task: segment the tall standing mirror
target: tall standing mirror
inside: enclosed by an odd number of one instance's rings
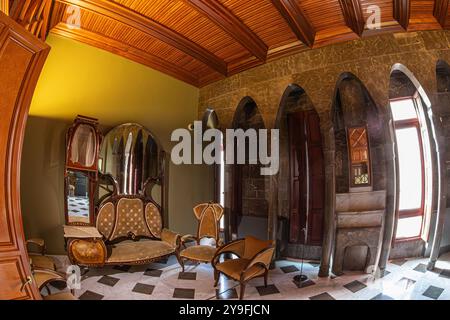
[[[65,192],[65,203],[66,223],[69,225],[89,225],[93,224],[94,218],[94,190],[98,176],[98,158],[99,148],[101,141],[101,135],[98,129],[98,120],[91,118],[78,115],[73,124],[69,129],[67,134],[66,145]]]
[[[117,126],[107,133],[101,147],[98,163],[101,176],[101,182],[99,185],[99,200],[101,201],[115,194],[120,195],[138,195],[151,199],[162,207],[163,198],[165,154],[160,144],[148,129],[139,124],[133,123],[128,123]]]

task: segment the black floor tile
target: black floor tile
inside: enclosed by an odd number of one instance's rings
[[[278,288],[274,285],[268,285],[267,287],[263,286],[257,286],[256,288],[260,296],[271,295],[271,294],[275,294],[279,293],[279,292]]]
[[[293,281],[293,282],[297,287],[297,288],[301,289],[299,288],[305,288],[310,286],[315,285],[315,282],[309,279],[308,280],[301,282]]]
[[[107,285],[112,287],[116,285],[116,284],[120,279],[105,275],[106,276],[101,277],[97,282]]]
[[[387,295],[385,295],[381,293],[377,295],[370,300],[395,300],[395,299]]]
[[[288,266],[280,267],[281,270],[285,273],[290,273],[299,271],[299,270],[295,265],[292,265]]]
[[[87,290],[77,299],[82,300],[101,300],[104,296],[100,294]]]
[[[238,296],[237,291],[235,288],[231,288],[222,292],[219,291],[221,290],[216,289],[216,297],[218,300],[233,299],[238,299]]]
[[[349,283],[343,286],[352,292],[355,293],[367,287],[365,284],[357,280],[354,281]]]
[[[421,263],[417,265],[413,270],[423,273],[426,273],[427,271],[427,265]]]
[[[435,299],[438,299],[440,295],[441,295],[444,290],[445,289],[433,286],[429,286],[427,290],[423,293],[423,297],[424,296],[437,300]]]
[[[396,265],[401,266],[408,261],[404,259],[399,259],[397,260],[392,260],[391,263]]]
[[[308,261],[308,265],[309,264],[314,267],[319,267],[320,266],[320,262],[312,261]]]
[[[380,276],[380,278],[383,278],[389,275],[391,272],[387,270],[385,270],[383,275]]]
[[[195,295],[195,289],[176,288],[174,289],[173,298],[190,299],[194,299]]]
[[[144,275],[149,276],[156,277],[160,277],[163,272],[162,270],[150,268],[148,269],[144,272]]]
[[[196,280],[196,272],[180,272],[178,278],[180,280]]]
[[[310,300],[335,300],[331,295],[326,292],[315,296],[309,297]]]
[[[148,295],[151,295],[155,287],[156,286],[146,284],[138,283],[137,283],[133,289],[132,291],[135,292]]]
[[[450,270],[446,269],[443,269],[440,274],[439,277],[449,278],[450,280]]]

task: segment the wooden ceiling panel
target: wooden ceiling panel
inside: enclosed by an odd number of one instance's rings
[[[129,8],[146,16],[151,19],[160,23],[179,33],[213,53],[227,62],[231,53],[246,51],[246,49],[214,23],[200,13],[192,9],[184,0],[154,0],[150,1],[130,0],[113,0],[117,3]],[[210,32],[203,32],[208,29]]]
[[[270,49],[275,48],[298,41],[295,35],[277,10],[270,1],[266,0],[241,1],[239,0],[218,0],[242,21],[265,42]],[[259,18],[264,16],[264,19]]]
[[[109,51],[166,73],[181,80],[199,87],[276,59],[312,48],[387,32],[430,30],[450,27],[450,0],[53,0],[7,0],[11,17],[37,36],[44,39],[49,31]],[[367,29],[366,22],[372,13],[367,10],[372,5],[379,7],[381,12],[381,29]],[[80,26],[74,29],[67,24],[75,11],[66,9],[80,8]]]

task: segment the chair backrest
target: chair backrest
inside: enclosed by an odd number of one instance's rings
[[[251,259],[262,250],[269,248],[273,246],[273,241],[271,240],[261,240],[256,238],[252,236],[246,236],[244,242],[245,242],[244,249],[244,253],[242,258],[247,259]]]
[[[137,237],[160,238],[162,227],[162,219],[160,211],[156,205],[151,202],[147,203],[144,210],[144,201],[140,198],[122,197],[115,201],[110,201],[103,203],[97,215],[96,226],[98,230],[106,239],[110,241],[122,238]]]
[[[199,242],[203,238],[214,238],[217,246],[219,235],[219,227],[220,221],[223,215],[224,211],[223,207],[219,204],[215,203],[203,203],[198,205],[193,208],[194,214],[197,219],[199,223],[198,225],[197,238]]]

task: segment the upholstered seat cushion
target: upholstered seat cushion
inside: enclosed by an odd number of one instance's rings
[[[30,255],[32,265],[34,268],[43,269],[56,270],[55,264],[53,259],[51,257],[40,255],[36,255],[32,254],[34,255]]]
[[[193,245],[195,246],[190,246],[185,249],[181,251],[180,256],[184,258],[199,261],[206,262],[210,262],[214,256],[216,252],[217,248],[213,247],[214,246],[202,245]]]
[[[241,280],[241,275],[250,260],[248,259],[231,259],[225,261],[221,263],[216,264],[216,269],[226,275],[236,280]],[[254,265],[245,273],[244,277],[244,281],[253,277],[264,274],[265,270],[262,266],[258,265]]]
[[[106,261],[108,264],[115,263],[138,263],[141,261],[146,261],[158,258],[175,252],[175,247],[163,241],[148,240],[132,241],[123,241],[117,244],[111,245],[108,246],[108,252],[111,252]]]

